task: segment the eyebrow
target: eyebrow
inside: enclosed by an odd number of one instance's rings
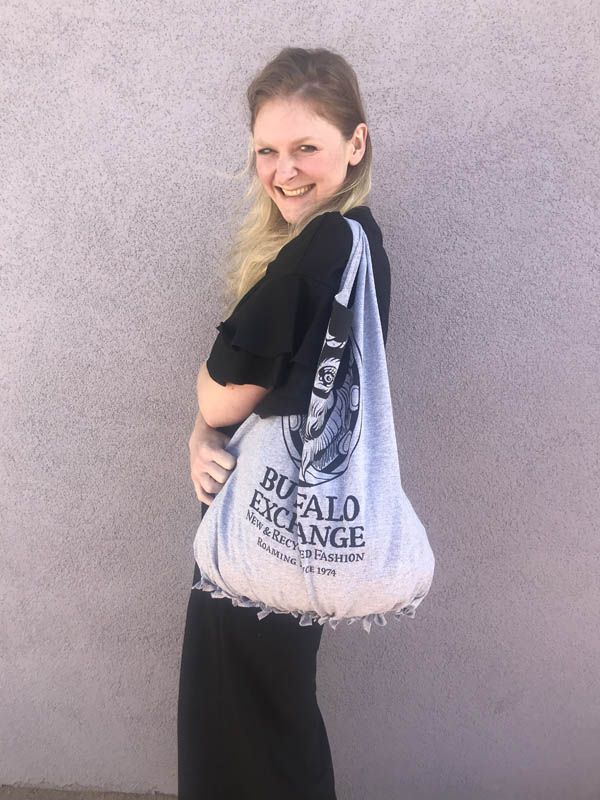
[[[296,145],[303,141],[307,139],[312,139],[310,140],[319,141],[314,136],[308,135],[299,138],[295,140],[290,144]],[[268,146],[263,142],[255,139],[255,144],[259,147],[263,147]]]

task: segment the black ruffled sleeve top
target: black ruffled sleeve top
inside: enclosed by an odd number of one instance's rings
[[[277,256],[268,266],[265,274],[241,299],[229,317],[217,325],[218,333],[207,361],[207,369],[212,379],[223,385],[229,383],[258,385],[273,389],[254,410],[262,417],[277,414],[307,413],[313,380],[332,308],[352,246],[352,231],[340,212],[326,212],[313,219],[296,238],[281,248]],[[390,266],[383,244],[381,232],[368,206],[358,206],[345,213],[350,218],[358,220],[365,230],[370,245],[384,344],[387,340],[390,293]],[[240,423],[219,428],[231,435]]]

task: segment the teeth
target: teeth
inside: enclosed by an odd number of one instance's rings
[[[295,190],[291,190],[289,191],[282,188],[284,187],[280,187],[285,195],[286,196],[296,196],[303,195],[311,189],[314,184],[312,184],[305,187]]]

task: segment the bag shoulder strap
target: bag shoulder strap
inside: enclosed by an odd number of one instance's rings
[[[365,243],[366,234],[361,224],[357,221],[344,216],[344,218],[350,226],[353,236],[353,240],[351,252],[340,282],[340,288],[334,299],[339,303],[347,308],[349,300],[358,270],[360,265]]]

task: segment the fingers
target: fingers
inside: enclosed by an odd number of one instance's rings
[[[215,436],[217,432],[213,431],[209,439],[196,436],[190,438],[189,444],[190,456],[190,467],[191,477],[198,500],[207,505],[211,504],[216,494],[221,490],[233,471],[237,461],[236,457],[220,446],[221,442],[225,443],[228,438],[223,434],[219,434],[218,444],[215,444]]]
[[[237,461],[236,457],[228,451],[224,449],[220,449],[212,454],[212,458],[213,462],[226,472],[229,473],[234,469]]]
[[[229,478],[233,470],[225,468],[220,464],[213,460],[207,460],[203,453],[192,454],[190,461],[190,467],[192,480],[198,481],[207,493],[214,493],[218,492]],[[232,457],[235,465],[236,459]]]
[[[194,465],[207,474],[211,485],[206,487],[209,491],[216,491],[227,481],[231,474],[232,469],[225,468],[221,465],[213,461],[207,466],[206,463]],[[219,487],[215,486],[219,483]]]
[[[223,488],[225,482],[220,482],[216,480],[207,472],[200,472],[192,470],[191,478],[199,501],[204,503],[210,505],[219,491]]]
[[[217,480],[209,473],[205,471],[201,471],[193,468],[191,474],[193,481],[198,483],[207,494],[213,495],[219,492],[222,488],[226,480],[221,481]]]
[[[227,479],[237,463],[237,459],[233,454],[211,441],[196,439],[190,441],[189,446],[191,467],[197,471],[208,471],[223,483]]]
[[[193,483],[197,498],[200,502],[210,506],[214,499],[214,495],[206,492],[202,487],[199,482],[193,480]]]

